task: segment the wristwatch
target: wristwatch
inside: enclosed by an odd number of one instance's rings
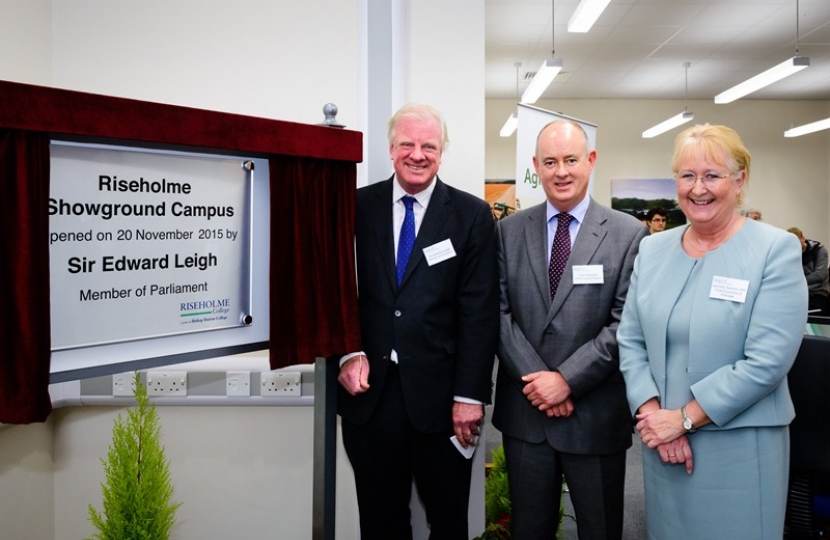
[[[688,415],[686,409],[686,405],[681,406],[681,412],[683,423],[683,427],[687,433],[694,433],[696,430],[692,421]]]

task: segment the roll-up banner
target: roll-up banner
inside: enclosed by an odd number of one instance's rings
[[[251,194],[254,171],[251,162],[239,157],[196,155],[98,145],[85,145],[53,141],[51,151],[51,185],[49,198],[52,348],[57,350],[242,326],[251,323]]]
[[[516,162],[516,205],[519,210],[533,206],[546,200],[545,194],[534,167],[532,159],[535,153],[537,136],[543,127],[554,120],[563,119],[572,121],[582,126],[588,136],[590,148],[596,148],[596,137],[597,125],[562,114],[519,103],[518,109],[517,147]],[[593,193],[593,172],[589,184],[589,194]]]

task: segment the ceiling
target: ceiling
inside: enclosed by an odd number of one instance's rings
[[[568,33],[567,24],[580,0],[485,0],[486,44],[485,97],[517,99],[530,81],[530,77],[550,54],[563,60],[564,68],[540,99],[712,99],[717,94],[797,54],[810,57],[810,67],[750,95],[746,99],[805,99],[830,100],[830,0],[612,0],[588,33]],[[689,63],[687,88],[685,62]]]

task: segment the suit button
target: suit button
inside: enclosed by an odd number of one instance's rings
[[[400,310],[395,310],[394,315],[396,317],[401,317],[402,314]]]

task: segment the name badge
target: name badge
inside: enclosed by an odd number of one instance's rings
[[[573,265],[573,281],[574,285],[589,284],[604,284],[603,265]]]
[[[423,252],[429,266],[439,263],[457,256],[450,239],[445,240],[437,243],[423,249]]]
[[[726,300],[744,304],[749,285],[749,281],[740,279],[730,278],[719,276],[714,276],[712,282],[709,296],[710,298]]]

